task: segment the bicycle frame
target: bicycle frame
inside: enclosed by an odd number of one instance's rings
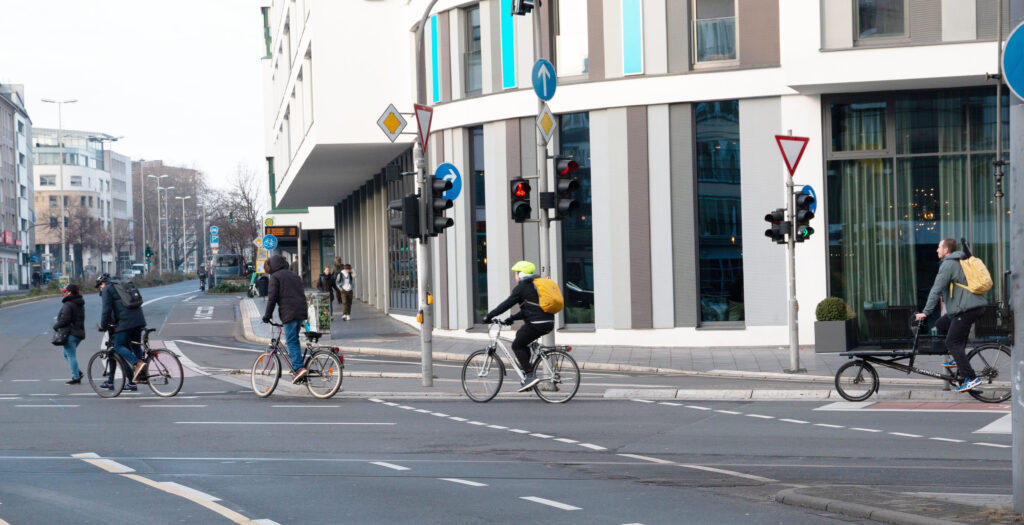
[[[948,370],[941,373],[916,367],[914,363],[918,354],[921,326],[924,324],[919,322],[914,331],[914,338],[909,354],[905,353],[901,354],[896,350],[887,352],[879,351],[873,354],[866,352],[844,352],[840,354],[876,365],[900,371],[909,374],[913,373],[946,381],[953,386],[957,385],[957,376]],[[905,359],[910,359],[907,364],[899,363]],[[882,357],[888,355],[888,360]]]
[[[489,329],[489,334],[491,338],[491,345],[488,347],[494,350],[500,348],[504,357],[509,363],[518,376],[520,381],[523,381],[526,377],[525,373],[519,365],[518,360],[512,351],[510,345],[506,345],[504,340],[499,337],[503,327],[502,323],[492,323]],[[548,347],[541,346],[537,342],[533,342],[530,346],[531,354],[530,358],[531,362],[539,355],[544,357],[545,351]],[[540,365],[545,367],[548,375],[552,374],[551,366],[547,359],[541,359]]]

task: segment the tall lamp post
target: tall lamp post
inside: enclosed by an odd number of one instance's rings
[[[176,196],[175,199],[181,201],[182,207],[182,230],[181,234],[182,256],[182,272],[185,273],[186,269],[187,252],[186,249],[186,229],[185,201],[192,198],[191,196]]]
[[[170,256],[171,249],[170,236],[170,215],[168,202],[169,200],[169,191],[176,188],[173,186],[164,187],[164,201],[163,205],[164,213],[164,228],[163,237],[161,241],[165,246],[169,258]],[[167,266],[167,271],[174,271],[169,259]]]
[[[57,104],[58,110],[58,134],[59,164],[59,175],[60,183],[59,187],[60,215],[61,255],[62,275],[67,275],[67,251],[66,240],[65,217],[64,194],[64,182],[63,167],[64,163],[63,152],[62,109],[62,105],[66,103],[76,103],[77,99],[60,100],[42,99],[42,102]]]
[[[111,271],[114,275],[118,275],[117,254],[115,234],[115,222],[113,216],[113,206],[111,206],[108,214],[109,228],[111,239]],[[124,137],[122,136],[115,137],[105,136],[103,137],[91,136],[87,139],[92,142],[99,142],[101,145],[101,153],[103,154],[104,170],[112,174],[112,172],[108,169],[105,146],[107,142],[115,142]],[[108,197],[112,198],[110,187],[108,185]],[[102,205],[101,207],[101,215],[102,213]]]
[[[146,177],[156,179],[157,189],[158,225],[158,240],[160,237],[160,213],[159,192],[161,188],[160,185],[160,179],[168,177],[166,174],[158,176],[151,174]],[[145,196],[144,184],[143,187],[142,203],[143,217],[143,251],[148,245],[146,242],[146,233]],[[158,257],[160,258],[160,264],[158,264],[158,273],[161,273],[162,255],[158,253]],[[142,161],[140,161],[140,171],[142,168]],[[143,178],[143,184],[145,181]]]

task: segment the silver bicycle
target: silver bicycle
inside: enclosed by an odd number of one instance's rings
[[[503,326],[503,321],[493,320],[488,331],[491,341],[488,347],[471,353],[463,364],[461,379],[462,387],[467,396],[475,402],[488,402],[496,396],[502,385],[506,371],[506,360],[522,382],[525,375],[509,345],[499,337]],[[565,346],[546,347],[535,342],[530,345],[533,370],[540,381],[532,390],[543,400],[550,403],[563,403],[572,399],[578,391],[580,380],[579,366],[569,354],[571,347]]]

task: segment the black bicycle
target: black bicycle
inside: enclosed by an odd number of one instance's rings
[[[840,353],[853,360],[840,366],[835,375],[835,385],[838,393],[846,400],[857,402],[866,400],[879,389],[879,376],[873,365],[889,368],[910,374],[914,373],[943,380],[953,388],[959,387],[960,381],[953,369],[947,368],[940,372],[922,369],[913,365],[918,354],[933,355],[946,355],[944,345],[933,351],[920,351],[920,331],[924,323],[914,321],[912,328],[914,336],[910,350],[857,350]],[[981,342],[967,352],[967,359],[982,384],[967,392],[974,398],[985,403],[999,403],[1008,400],[1011,395],[1010,373],[1011,355],[1009,347],[997,342]]]
[[[177,356],[168,349],[151,349],[148,335],[158,329],[150,328],[143,331],[142,341],[132,342],[141,346],[143,350],[142,360],[146,363],[136,383],[147,383],[152,392],[161,397],[172,397],[179,392],[183,384],[183,368]],[[109,398],[117,397],[123,390],[132,372],[126,361],[114,350],[114,333],[112,327],[107,330],[108,336],[104,348],[94,354],[88,362],[87,373],[90,385],[100,397]]]

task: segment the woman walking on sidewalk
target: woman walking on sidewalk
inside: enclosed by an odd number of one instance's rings
[[[335,298],[334,274],[332,275],[330,266],[325,266],[322,273],[317,282],[316,289],[321,292],[325,292],[329,294],[330,315],[333,317],[333,305]]]
[[[71,369],[72,379],[65,384],[76,385],[81,383],[82,374],[77,361],[77,347],[85,337],[84,323],[85,319],[85,302],[79,291],[79,286],[70,283],[63,291],[64,295],[62,302],[62,307],[58,315],[57,320],[53,327],[54,331],[67,333],[67,338],[63,348],[63,355]]]
[[[354,283],[354,275],[350,264],[344,264],[341,271],[337,276],[337,287],[339,290],[339,296],[343,307],[342,318],[345,322],[350,320],[351,307],[353,299]]]

